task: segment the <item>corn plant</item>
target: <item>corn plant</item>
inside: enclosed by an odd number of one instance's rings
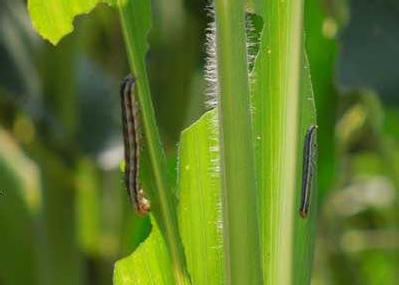
[[[131,96],[137,96],[142,122],[144,144],[143,163],[147,166],[140,179],[151,201],[151,233],[131,255],[115,263],[114,284],[309,284],[311,272],[316,209],[316,184],[313,177],[311,183],[311,203],[309,215],[303,219],[298,212],[301,200],[303,146],[307,129],[316,123],[315,108],[310,73],[303,40],[304,0],[232,0],[228,1],[216,0],[209,5],[210,22],[207,31],[207,62],[204,72],[208,85],[207,91],[209,111],[181,133],[178,153],[176,175],[168,175],[167,161],[153,106],[145,58],[149,48],[147,38],[152,26],[151,1],[147,0],[75,0],[66,2],[58,1],[29,0],[28,4],[33,25],[41,36],[55,45],[73,29],[72,22],[75,16],[88,12],[100,2],[104,2],[118,9],[132,75],[137,79],[136,92]]]

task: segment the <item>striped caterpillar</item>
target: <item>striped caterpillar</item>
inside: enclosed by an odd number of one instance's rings
[[[140,167],[140,134],[139,132],[140,126],[138,106],[134,92],[136,80],[129,74],[122,82],[120,91],[121,99],[122,119],[124,143],[125,164],[124,179],[127,190],[131,201],[138,214],[143,215],[147,214],[150,209],[150,201],[145,196],[143,189],[141,189],[139,181]]]
[[[315,161],[316,151],[317,153],[316,137],[317,125],[311,125],[308,129],[306,134],[305,139],[303,154],[303,162],[302,185],[301,202],[299,211],[301,218],[306,218],[308,214],[310,205],[311,191],[316,168]]]

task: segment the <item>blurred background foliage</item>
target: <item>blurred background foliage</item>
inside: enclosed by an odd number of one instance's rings
[[[75,22],[75,32],[64,39],[56,48],[39,38],[32,29],[24,0],[0,0],[0,284],[111,284],[114,261],[127,255],[149,234],[150,226],[147,218],[137,218],[132,212],[123,186],[120,165],[123,156],[118,89],[120,80],[129,72],[117,11],[101,4],[89,15],[79,17]],[[318,112],[319,136],[318,193],[319,217],[314,270],[312,282],[316,284],[396,284],[399,279],[399,93],[399,3],[393,0],[307,0],[305,10],[305,36]],[[205,60],[205,28],[210,19],[206,11],[206,1],[183,0],[153,1],[154,27],[150,35],[150,51],[148,55],[149,76],[157,114],[171,168],[175,168],[177,143],[181,131],[197,119],[205,110],[203,67]]]

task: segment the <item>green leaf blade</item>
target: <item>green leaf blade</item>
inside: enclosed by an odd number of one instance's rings
[[[294,227],[293,274],[294,284],[309,284],[311,277],[313,261],[313,257],[316,225],[317,205],[317,185],[316,172],[313,178],[311,185],[311,199],[308,216],[305,218],[300,217],[299,212],[301,197],[301,188],[303,165],[303,146],[308,128],[312,125],[317,125],[315,102],[310,74],[310,70],[306,54],[303,54],[301,65],[300,96],[300,113],[299,142],[296,171],[296,190],[294,195],[295,199],[294,218]],[[317,155],[315,163],[317,173]]]
[[[54,46],[66,35],[73,31],[73,21],[75,17],[81,14],[89,13],[98,3],[103,2],[113,5],[115,4],[116,0],[39,0],[28,0],[28,8],[33,26],[36,30],[43,38],[49,40]]]
[[[254,148],[252,138],[250,95],[245,25],[244,1],[240,0],[225,1],[217,0],[215,3],[217,67],[220,90],[218,107],[220,136],[222,186],[224,247],[225,253],[226,280],[227,284],[262,284],[262,273],[259,238],[255,166],[254,159]]]
[[[308,67],[303,60],[302,43],[303,30],[302,26],[303,8],[303,1],[267,1],[268,6],[266,10],[258,9],[265,23],[261,38],[260,48],[254,66],[252,87],[254,135],[259,193],[259,203],[261,222],[262,263],[264,267],[264,284],[290,284],[301,281],[295,280],[297,270],[301,270],[301,266],[294,268],[298,261],[305,257],[293,247],[304,246],[304,251],[308,250],[307,240],[298,243],[297,238],[299,234],[309,234],[309,227],[305,227],[302,232],[297,228],[296,223],[300,220],[297,205],[301,189],[302,162],[303,136],[303,130],[309,127],[310,119],[302,119],[303,114],[307,114],[313,118],[312,125],[315,121],[314,101],[311,85],[303,86],[309,74]],[[304,104],[310,100],[312,104]]]
[[[166,158],[162,144],[160,134],[157,125],[155,113],[153,106],[145,61],[146,54],[148,49],[147,36],[152,25],[151,4],[150,0],[140,0],[134,1],[118,0],[118,4],[123,32],[132,73],[136,80],[136,93],[132,96],[137,96],[140,111],[143,133],[146,145],[145,152],[142,157],[148,157],[152,177],[155,187],[150,189],[144,189],[148,193],[151,201],[152,212],[159,225],[168,247],[173,265],[173,270],[176,284],[185,284],[187,280],[185,269],[184,253],[182,248],[177,225],[177,216],[173,199],[172,183],[168,180],[167,173],[167,165]]]
[[[180,199],[179,208],[179,226],[186,255],[188,268],[193,284],[224,284],[225,279],[222,222],[219,161],[217,115],[216,110],[212,110],[203,115],[200,119],[182,133],[179,154],[179,195]]]
[[[126,285],[135,284],[139,285],[154,284],[166,285],[171,284],[175,284],[172,267],[171,266],[172,263],[165,242],[159,229],[155,221],[152,219],[152,231],[149,237],[135,250],[133,254],[116,262],[114,272],[114,285]]]

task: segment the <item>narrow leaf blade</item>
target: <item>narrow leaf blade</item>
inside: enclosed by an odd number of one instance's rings
[[[223,284],[225,279],[221,203],[218,138],[217,115],[216,110],[208,112],[182,133],[179,154],[179,194],[180,199],[179,208],[179,226],[186,255],[188,268],[193,284]]]

